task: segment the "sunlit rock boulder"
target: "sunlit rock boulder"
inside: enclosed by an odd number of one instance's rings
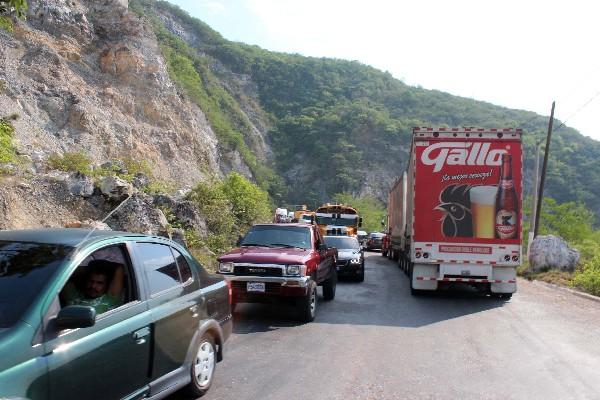
[[[580,254],[578,250],[570,247],[565,240],[557,236],[551,235],[543,235],[535,238],[531,245],[529,256],[529,260],[530,268],[535,272],[543,271],[551,269],[555,269],[567,271],[573,271],[579,260]]]

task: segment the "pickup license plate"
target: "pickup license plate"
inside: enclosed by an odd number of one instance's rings
[[[247,291],[250,292],[265,292],[265,283],[261,282],[247,282]]]

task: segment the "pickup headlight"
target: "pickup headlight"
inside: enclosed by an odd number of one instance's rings
[[[234,266],[232,262],[222,262],[224,263],[219,263],[218,271],[221,273],[233,273],[234,271]]]
[[[287,265],[285,271],[287,276],[303,276],[306,270],[306,269],[305,265]]]
[[[362,261],[358,258],[353,258],[355,259],[351,259],[350,262],[352,264],[358,264]]]

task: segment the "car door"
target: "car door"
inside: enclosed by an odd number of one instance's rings
[[[136,256],[144,267],[150,297],[149,302],[152,317],[153,329],[153,349],[154,359],[152,369],[152,375],[153,381],[180,368],[180,373],[189,373],[181,369],[185,361],[195,333],[199,327],[200,316],[204,306],[204,299],[200,293],[197,277],[188,274],[181,275],[171,247],[167,243],[145,242],[138,242],[136,246]],[[152,394],[159,392],[170,386],[174,382],[164,381],[153,387]]]
[[[328,278],[330,272],[331,266],[331,258],[328,258],[328,250],[319,250],[319,244],[326,244],[320,233],[318,229],[314,229],[315,237],[315,241],[318,254],[318,259],[317,280],[319,283]]]
[[[44,338],[45,357],[48,362],[50,394],[49,398],[64,399],[81,399],[92,400],[128,398],[135,399],[144,397],[148,390],[151,345],[150,334],[150,315],[147,304],[143,299],[138,285],[139,281],[130,262],[128,247],[125,243],[118,245],[128,261],[128,272],[127,276],[130,293],[124,304],[97,316],[95,325],[89,328],[72,329],[58,332],[49,324]],[[58,293],[49,312],[52,313],[61,308]]]

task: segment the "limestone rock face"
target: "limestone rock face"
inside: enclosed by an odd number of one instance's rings
[[[112,229],[116,230],[141,233],[155,235],[167,235],[168,227],[168,222],[163,212],[153,206],[151,198],[147,198],[141,195],[135,194],[106,221]]]
[[[136,191],[132,185],[126,181],[118,177],[114,176],[107,176],[100,181],[99,188],[103,195],[107,197],[112,200],[120,201],[124,200],[128,196],[133,195]]]
[[[92,179],[88,177],[75,175],[76,176],[72,176],[65,181],[70,193],[75,196],[80,196],[86,198],[90,197],[94,192],[94,183]]]
[[[552,269],[556,269],[566,271],[573,271],[579,260],[580,254],[578,250],[570,247],[562,238],[552,235],[543,235],[535,238],[531,245],[529,258],[530,268],[536,272]]]

